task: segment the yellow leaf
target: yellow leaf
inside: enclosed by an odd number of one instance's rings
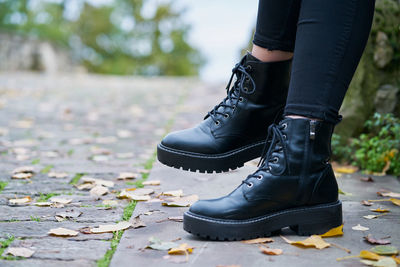
[[[295,245],[307,247],[314,247],[318,249],[322,249],[330,246],[330,244],[324,241],[321,236],[317,235],[313,235],[308,238],[304,240],[300,241],[292,241],[282,236],[281,237],[288,243],[292,245]]]
[[[32,201],[30,200],[32,200],[30,196],[26,196],[26,197],[14,199],[10,199],[9,202],[9,203],[14,205],[19,204],[24,204],[30,202]]]
[[[400,265],[400,257],[395,257],[395,255],[392,256],[392,257],[398,265],[399,263]]]
[[[371,211],[382,213],[388,212],[391,210],[387,209],[378,208],[376,209],[371,209]]]
[[[281,249],[273,249],[260,246],[259,248],[262,253],[269,255],[279,255],[283,253],[283,250]]]
[[[394,204],[398,206],[400,206],[400,199],[392,198],[390,198],[390,201]]]
[[[363,251],[360,251],[359,257],[365,259],[374,260],[378,260],[382,257],[377,254],[366,250],[361,250]]]
[[[340,173],[351,174],[357,171],[358,169],[356,167],[350,166],[341,166],[343,167],[338,167],[334,168],[334,171]]]
[[[269,243],[275,241],[271,238],[255,238],[257,239],[245,240],[241,241],[242,243],[251,244],[252,244]]]
[[[342,236],[343,234],[343,224],[339,226],[331,229],[327,232],[319,236],[323,237],[327,237]]]
[[[186,243],[184,243],[175,248],[171,248],[168,252],[168,254],[178,255],[182,255],[191,254],[193,250],[193,247],[191,247]]]

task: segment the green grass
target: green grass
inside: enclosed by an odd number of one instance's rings
[[[107,251],[103,257],[97,261],[97,266],[100,267],[108,267],[111,261],[112,257],[115,252],[118,245],[124,232],[123,230],[121,231],[114,232],[113,237],[111,241],[111,246],[109,250]],[[127,221],[131,218],[137,202],[135,201],[131,201],[124,209],[122,220]]]
[[[41,222],[40,221],[42,220],[38,217],[30,216],[31,221]]]
[[[78,173],[71,179],[70,184],[74,185],[78,183],[81,177],[82,177],[86,174],[84,173]]]
[[[51,198],[51,197],[61,195],[57,193],[48,193],[46,194],[40,193],[40,195],[36,200],[36,202],[45,202]]]
[[[4,182],[0,181],[0,191],[1,193],[8,184],[8,182]]]
[[[74,150],[73,149],[69,149],[71,150],[68,150],[67,154],[68,156],[72,156],[74,154]]]
[[[40,159],[33,159],[31,162],[32,165],[35,165],[40,163]]]
[[[43,174],[46,174],[50,172],[53,167],[54,169],[54,165],[49,165],[45,166],[40,172]]]

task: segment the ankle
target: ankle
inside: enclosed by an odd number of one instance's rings
[[[288,60],[292,58],[293,57],[293,53],[291,52],[279,50],[269,50],[265,48],[255,45],[254,44],[252,50],[251,54],[258,59],[263,62],[271,62]]]

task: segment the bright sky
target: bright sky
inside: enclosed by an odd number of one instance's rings
[[[241,1],[235,0],[186,0],[179,2],[184,6],[188,7],[188,11],[184,18],[193,26],[190,35],[190,43],[195,46],[201,51],[208,61],[207,65],[203,68],[200,75],[202,79],[209,81],[228,81],[233,66],[240,58],[240,50],[246,46],[251,37],[250,34],[256,22],[258,0],[252,0]]]

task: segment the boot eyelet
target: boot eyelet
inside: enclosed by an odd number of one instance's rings
[[[248,78],[247,76],[245,79],[246,82],[249,82],[250,80],[249,76]]]
[[[257,178],[258,180],[262,180],[263,178],[263,176],[262,175],[258,175]]]
[[[248,88],[246,87],[243,88],[244,92],[248,92]]]
[[[252,71],[252,69],[251,65],[248,65],[245,67],[248,72]]]
[[[216,121],[215,124],[215,125],[219,125],[220,123],[220,121]]]
[[[272,170],[271,166],[268,166],[267,171],[268,172],[270,172]]]
[[[286,135],[282,135],[284,140],[288,139],[287,138],[287,136]]]
[[[232,108],[233,112],[236,108],[236,105],[233,105]]]
[[[253,186],[253,183],[249,182],[251,183],[247,184],[247,185],[249,188]]]
[[[229,114],[225,113],[223,116],[226,118],[229,118]]]
[[[240,97],[239,100],[239,102],[243,102],[244,101],[243,97]]]
[[[274,157],[272,162],[274,163],[278,163],[279,162],[279,158],[278,157]]]
[[[287,127],[287,123],[283,123],[282,126],[284,131]]]

